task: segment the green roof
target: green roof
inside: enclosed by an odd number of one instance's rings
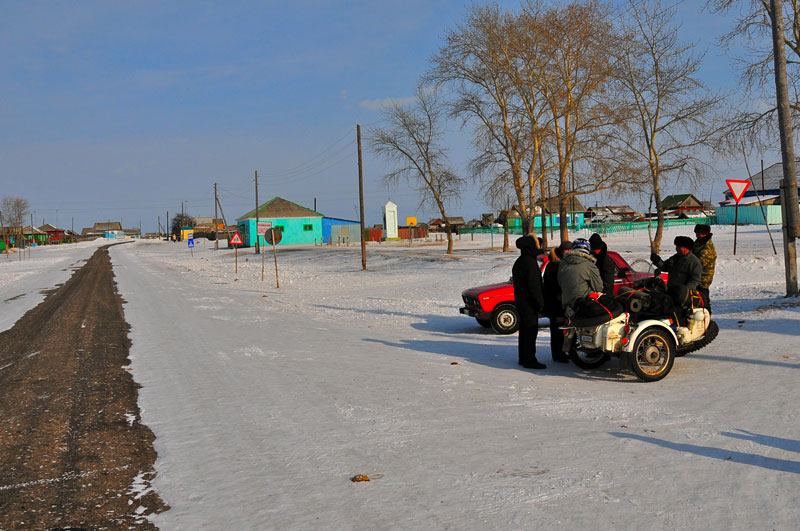
[[[261,205],[258,209],[258,215],[259,219],[291,218],[325,217],[320,213],[279,197],[276,197],[268,202]],[[256,208],[239,217],[236,221],[240,221],[246,219],[256,219]]]
[[[698,204],[696,205],[701,205],[701,202],[691,194],[674,194],[676,195],[671,195],[663,199],[662,203],[662,207],[665,209],[677,208],[684,205],[683,204],[690,198],[694,200]]]

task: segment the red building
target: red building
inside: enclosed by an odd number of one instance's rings
[[[50,224],[45,224],[37,228],[46,234],[48,244],[49,243],[57,243],[65,239],[66,235],[65,229],[61,229],[54,226]]]

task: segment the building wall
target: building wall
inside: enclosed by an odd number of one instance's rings
[[[322,219],[322,243],[326,244],[331,243],[345,243],[344,238],[351,243],[360,242],[360,222],[326,217]]]
[[[322,238],[322,217],[308,217],[306,218],[259,218],[259,223],[271,222],[273,228],[282,227],[282,238],[279,245],[312,244],[320,242]],[[252,219],[238,221],[238,231],[246,247],[255,246],[255,233],[256,219]],[[260,245],[267,245],[264,239],[264,234],[260,233],[258,237]]]
[[[758,205],[752,205],[750,206],[740,206],[738,209],[738,223],[741,225],[764,225],[764,216],[761,209]],[[717,224],[726,225],[733,225],[736,218],[736,210],[735,206],[721,206],[716,208],[716,220]],[[781,205],[768,205],[763,207],[769,224],[782,224]]]

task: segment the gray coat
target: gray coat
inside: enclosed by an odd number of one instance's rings
[[[577,252],[568,252],[560,263],[558,271],[558,282],[561,288],[562,303],[565,309],[575,307],[576,302],[593,292],[601,292],[603,288],[603,283],[598,269],[595,263],[594,257]]]
[[[659,269],[669,272],[668,285],[684,285],[690,290],[696,289],[701,280],[702,268],[700,260],[691,252],[684,256],[677,253],[665,261],[659,259],[653,262]]]

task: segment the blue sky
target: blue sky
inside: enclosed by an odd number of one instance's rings
[[[213,215],[213,183],[218,182],[221,202],[229,222],[254,207],[253,172],[259,170],[259,201],[278,196],[317,210],[329,216],[357,219],[357,169],[355,126],[360,123],[364,132],[379,123],[381,101],[411,97],[418,79],[441,44],[444,33],[463,19],[468,3],[447,0],[243,2],[162,1],[26,2],[0,0],[0,194],[25,197],[30,201],[37,225],[45,221],[80,230],[96,221],[119,220],[128,228],[141,224],[143,231],[156,231],[157,216],[179,212],[182,201],[193,216]],[[399,205],[400,219],[415,215],[425,221],[437,213],[419,211],[417,193],[404,187],[388,188],[380,180],[387,166],[369,153],[364,145],[366,224],[380,223],[382,205],[390,199]],[[725,18],[700,12],[700,1],[679,3],[684,38],[707,48],[730,24]],[[712,48],[702,72],[710,86],[731,89],[734,79],[728,59]],[[474,186],[450,212],[470,219],[490,210]],[[469,132],[455,130],[453,137],[453,165],[462,172],[469,157]],[[697,192],[707,200],[713,186],[714,200],[720,200],[726,174]],[[742,169],[720,163],[721,169],[740,177]],[[513,9],[520,2],[500,2]]]

